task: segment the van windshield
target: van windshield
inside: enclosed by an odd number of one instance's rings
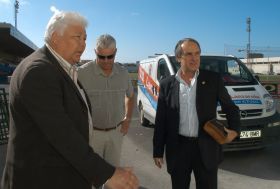
[[[176,60],[175,56],[170,56],[169,58],[172,66],[175,73],[177,73],[178,69],[179,71],[180,65]]]
[[[259,83],[257,81],[246,66],[238,59],[234,57],[214,56],[201,56],[201,60],[200,69],[208,70],[220,73],[224,81],[225,85],[255,85]],[[180,67],[180,65],[176,60],[174,56],[170,56],[170,61],[175,72],[176,73]]]
[[[225,85],[252,85],[257,84],[257,81],[253,76],[249,70],[239,59],[232,57],[228,57],[208,56],[201,56],[201,61],[200,68],[203,69],[213,71],[221,74],[222,77],[224,81]]]

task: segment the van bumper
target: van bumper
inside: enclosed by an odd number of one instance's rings
[[[250,120],[241,120],[241,132],[243,131],[247,131],[260,130],[261,132],[261,137],[247,138],[238,138],[231,142],[231,143],[223,145],[224,149],[224,151],[233,151],[248,150],[264,148],[265,147],[276,142],[280,141],[280,114],[276,111],[277,112],[273,115],[265,118],[254,119]]]

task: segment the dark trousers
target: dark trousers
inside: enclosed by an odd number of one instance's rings
[[[172,185],[172,189],[189,189],[192,170],[195,177],[196,185],[196,189],[217,189],[217,173],[218,167],[211,170],[207,170],[204,166],[201,157],[199,149],[198,140],[196,139],[180,136],[178,148],[178,152],[176,155],[177,162],[176,160],[174,168],[171,174]]]

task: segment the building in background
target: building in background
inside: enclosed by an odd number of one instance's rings
[[[0,88],[3,88],[3,86],[7,85],[9,81],[9,76],[11,76],[17,64],[24,58],[36,50],[38,47],[30,40],[18,30],[15,27],[8,23],[0,23],[0,42],[1,40],[0,47]]]
[[[250,60],[248,64],[248,59],[241,59],[247,66],[248,67],[256,74],[263,74],[276,75],[280,75],[280,57],[264,57],[260,58],[250,58]]]

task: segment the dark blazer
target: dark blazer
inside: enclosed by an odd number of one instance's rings
[[[203,163],[207,169],[211,169],[217,166],[222,160],[222,146],[212,139],[203,129],[205,122],[216,117],[216,111],[217,103],[220,103],[228,121],[229,128],[234,130],[239,133],[240,123],[239,109],[232,101],[227,91],[219,74],[208,71],[200,70],[197,80],[196,103],[197,112],[199,123],[198,141]],[[165,149],[166,153],[167,168],[169,173],[172,171],[174,163],[176,160],[177,147],[178,142],[180,105],[179,102],[179,83],[175,77],[176,76],[171,76],[161,81],[156,116],[153,143],[154,147],[153,157],[163,157],[164,151]]]
[[[89,145],[89,134],[88,113],[86,105],[72,80],[62,68],[54,57],[45,46],[32,54],[19,64],[13,74],[10,85],[9,99],[10,105],[10,136],[8,146],[6,164],[2,180],[2,189],[63,189],[91,189],[92,185],[99,186],[106,182],[113,174],[115,169],[95,153]]]

